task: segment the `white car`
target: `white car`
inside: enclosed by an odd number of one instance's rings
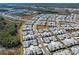
[[[58,42],[53,42],[52,40],[52,42],[48,44],[48,47],[50,51],[52,51],[62,48],[64,48],[64,45],[62,43]]]
[[[74,45],[79,43],[75,40],[73,39],[72,39],[66,39],[62,41],[65,45],[69,46]]]

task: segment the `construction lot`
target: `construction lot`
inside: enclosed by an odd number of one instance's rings
[[[22,29],[21,33],[22,31],[22,35],[23,41],[22,39],[23,49],[23,54],[26,55],[75,55],[79,54],[79,20],[78,16],[79,16],[78,14],[62,15],[56,14],[39,14],[39,15],[32,17],[32,19],[26,21],[21,28]]]

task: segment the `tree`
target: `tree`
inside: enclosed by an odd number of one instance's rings
[[[4,47],[11,48],[12,47],[16,47],[19,43],[19,42],[16,37],[10,35],[9,32],[3,32],[1,33],[0,31],[0,44]]]
[[[4,19],[1,15],[0,17],[0,21],[4,20]]]
[[[11,23],[6,25],[8,32],[12,35],[16,35],[16,30],[17,32],[16,25],[17,24]]]
[[[12,23],[9,22],[8,24],[6,21],[6,26],[3,21],[1,21],[0,26],[1,27],[0,32],[0,45],[2,45],[4,47],[8,48],[17,47],[20,43],[21,42],[17,39],[16,34],[16,24],[11,22]],[[1,28],[4,27],[3,29]]]

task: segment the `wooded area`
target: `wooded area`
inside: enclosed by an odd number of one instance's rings
[[[16,23],[10,22],[6,22],[6,20],[4,18],[0,16],[0,45],[2,45],[4,47],[9,48],[16,47],[20,44],[19,40],[18,40],[16,35],[17,33],[17,28]]]

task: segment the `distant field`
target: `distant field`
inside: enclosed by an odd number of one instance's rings
[[[6,4],[2,3],[4,4],[0,4],[1,9],[2,8],[6,8],[4,7],[9,8],[20,8],[30,6],[43,7],[53,7],[66,8],[79,8],[79,3],[12,3],[14,4],[10,3],[11,4],[4,3]]]

